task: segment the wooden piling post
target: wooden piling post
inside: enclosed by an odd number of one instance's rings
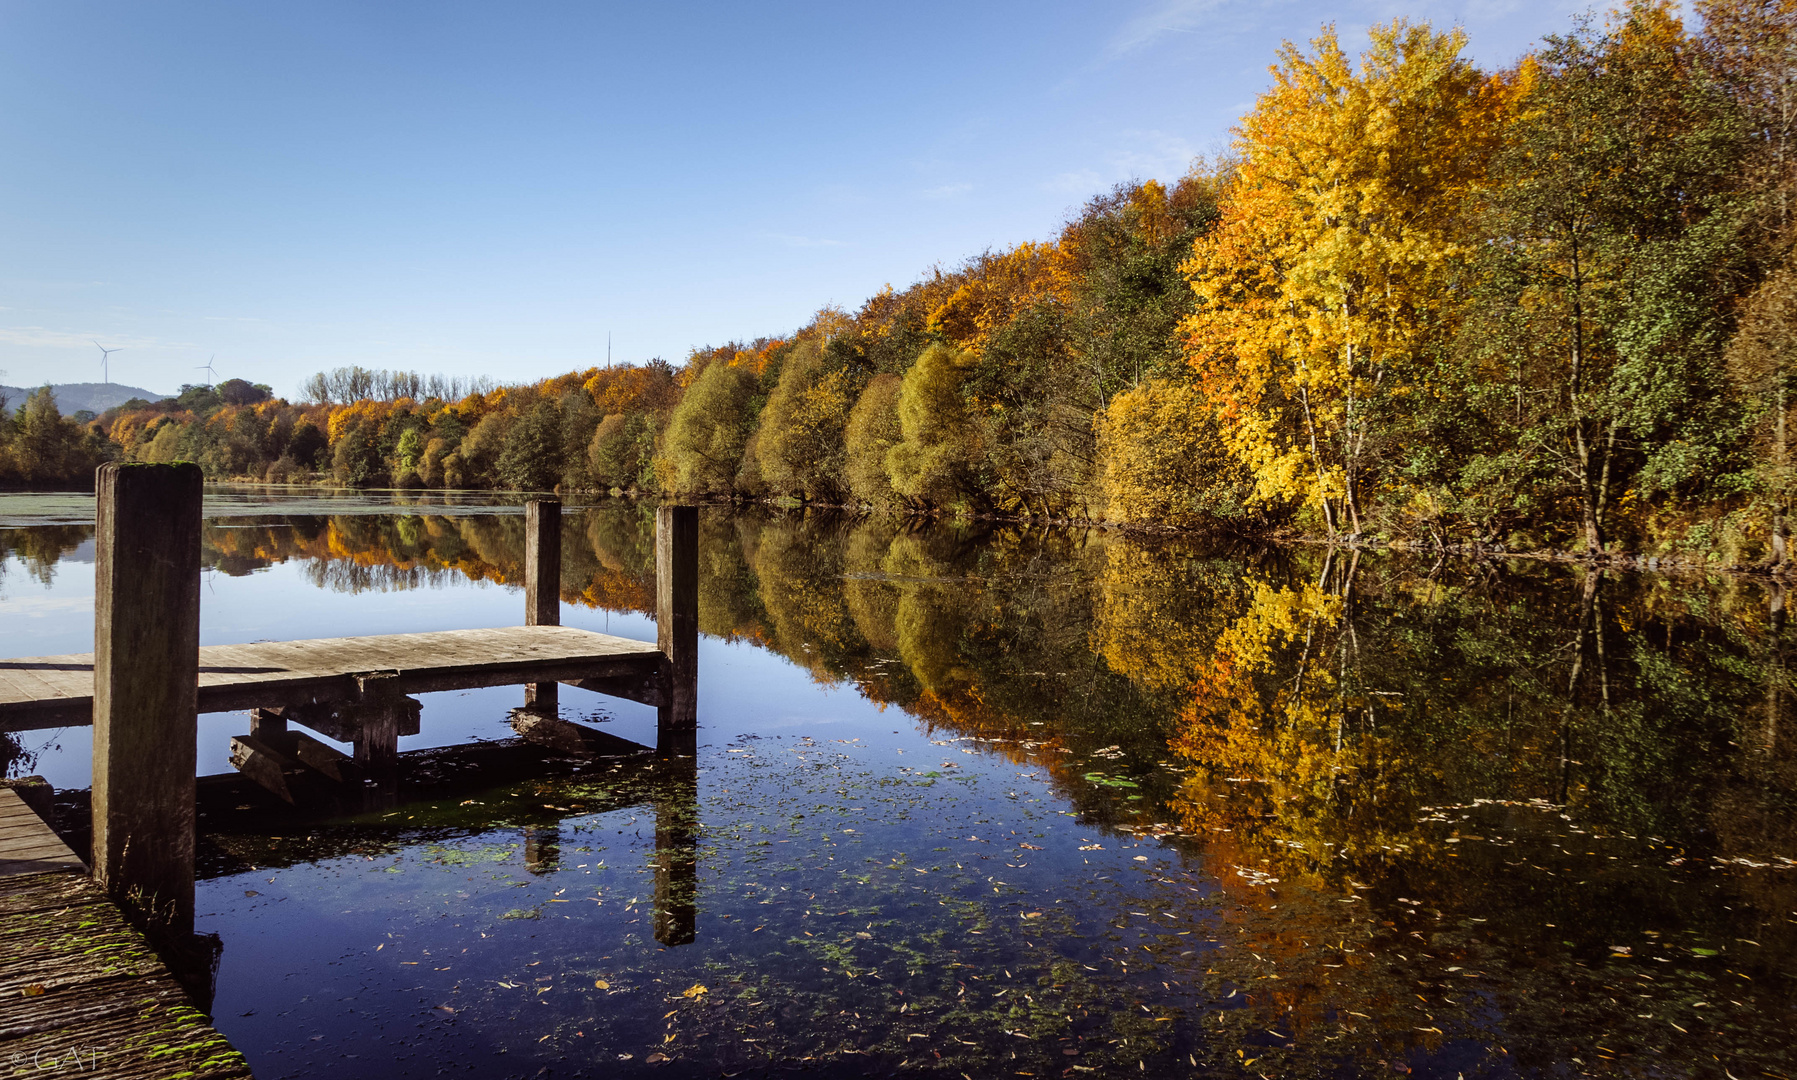
[[[560,626],[561,503],[556,500],[532,500],[526,503],[525,573],[526,626]],[[553,713],[558,707],[558,683],[549,682],[526,684],[526,708]]]
[[[194,907],[194,863],[202,473],[196,464],[108,463],[97,471],[95,638],[93,711],[92,860],[94,875],[112,895],[152,924],[176,932],[191,932]]]
[[[698,512],[696,507],[663,505],[657,511],[655,546],[658,647],[663,655],[658,711],[659,747],[664,753],[689,753],[696,729],[696,695],[698,631]]]
[[[357,678],[360,700],[340,710],[354,725],[353,758],[369,779],[389,786],[396,780],[399,762],[399,739],[408,714],[418,706],[415,701],[396,690],[391,675],[372,674]]]
[[[558,500],[532,500],[526,503],[525,575],[526,607],[526,626],[553,626],[560,625],[561,504]]]

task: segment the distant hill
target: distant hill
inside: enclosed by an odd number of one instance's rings
[[[169,396],[129,385],[105,383],[51,384],[59,410],[66,416],[85,409],[97,414],[134,398],[156,401]],[[7,399],[6,411],[10,412],[19,407],[34,388],[0,386],[0,391]]]

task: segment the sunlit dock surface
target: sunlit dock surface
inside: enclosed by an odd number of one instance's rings
[[[223,712],[266,705],[351,700],[359,693],[358,677],[388,676],[392,691],[406,694],[524,683],[652,675],[660,657],[655,644],[565,626],[519,626],[502,628],[210,646],[199,649],[199,712]],[[0,732],[90,724],[94,684],[92,654],[0,659]]]

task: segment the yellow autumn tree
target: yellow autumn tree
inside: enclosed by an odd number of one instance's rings
[[[1023,309],[1047,299],[1063,299],[1058,289],[1056,245],[1028,242],[1002,252],[989,252],[970,261],[960,274],[961,284],[929,310],[928,327],[933,333],[973,354],[980,354],[993,336]]]
[[[1188,528],[1238,516],[1249,486],[1243,470],[1223,445],[1214,413],[1207,406],[1200,386],[1151,378],[1116,396],[1096,418],[1101,489],[1107,501],[1107,517],[1118,522]]]
[[[1407,396],[1425,392],[1421,363],[1451,318],[1456,276],[1471,244],[1456,210],[1485,174],[1505,87],[1462,58],[1463,32],[1441,33],[1400,20],[1371,30],[1371,43],[1356,70],[1327,28],[1308,54],[1287,42],[1273,71],[1276,82],[1238,129],[1239,172],[1226,195],[1220,226],[1197,241],[1186,269],[1201,304],[1185,323],[1190,359],[1213,398],[1230,450],[1254,471],[1257,502],[1307,504],[1321,514],[1328,530],[1361,531],[1364,487],[1377,481],[1373,465],[1397,451],[1386,415]]]

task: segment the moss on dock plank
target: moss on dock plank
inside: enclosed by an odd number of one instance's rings
[[[247,1062],[192,1004],[140,933],[131,926],[91,880],[78,874],[56,873],[0,879],[0,1031],[0,1076],[36,1074],[49,1062],[66,1062],[86,1076],[139,1080],[182,1077],[208,1080],[250,1077]]]

